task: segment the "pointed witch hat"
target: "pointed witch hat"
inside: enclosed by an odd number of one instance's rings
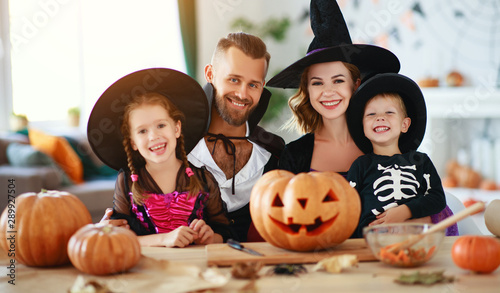
[[[90,146],[100,160],[113,169],[120,170],[121,168],[128,169],[127,156],[122,143],[123,137],[120,129],[123,118],[125,107],[135,95],[151,92],[155,92],[170,100],[184,115],[186,119],[182,123],[182,132],[184,136],[185,152],[189,153],[203,136],[208,123],[209,107],[205,93],[196,80],[181,72],[167,68],[148,68],[131,73],[119,79],[106,89],[94,105],[88,121],[87,134]]]
[[[356,65],[360,71],[362,80],[379,73],[397,73],[401,67],[398,58],[390,51],[381,47],[365,44],[352,44],[348,29],[339,6],[335,0],[311,0],[310,7],[310,11],[311,27],[315,36],[310,45],[306,56],[289,66],[269,80],[266,85],[270,87],[287,88],[298,88],[300,84],[301,75],[306,68],[312,64],[337,61],[340,61]]]

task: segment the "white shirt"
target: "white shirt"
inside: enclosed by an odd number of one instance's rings
[[[249,203],[251,191],[257,180],[262,176],[265,166],[271,157],[271,153],[258,145],[250,141],[253,144],[252,153],[247,163],[235,176],[235,195],[232,194],[232,178],[227,179],[224,173],[215,162],[205,142],[203,137],[189,154],[188,159],[194,166],[199,167],[205,166],[214,176],[219,185],[222,199],[226,204],[229,213],[241,208]],[[246,136],[249,136],[248,123]]]

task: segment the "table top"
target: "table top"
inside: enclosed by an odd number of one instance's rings
[[[451,248],[457,237],[445,237],[435,257],[421,267],[400,269],[391,267],[377,261],[359,263],[356,267],[350,268],[336,274],[320,271],[312,272],[313,264],[306,264],[307,273],[296,276],[268,275],[273,266],[264,266],[259,273],[260,277],[254,281],[229,278],[229,281],[214,285],[214,281],[208,282],[200,277],[200,273],[214,272],[207,267],[206,246],[192,246],[184,248],[142,247],[143,257],[138,265],[126,273],[100,277],[83,274],[70,265],[54,268],[32,268],[17,264],[15,274],[15,286],[10,285],[7,268],[9,261],[5,256],[0,256],[0,292],[67,292],[75,282],[76,278],[80,275],[87,281],[93,280],[105,285],[114,292],[184,292],[217,287],[217,292],[236,292],[245,287],[255,289],[249,292],[398,292],[409,292],[477,292],[500,292],[500,268],[490,274],[475,274],[459,268],[451,260]],[[424,272],[444,271],[444,275],[456,277],[454,283],[436,284],[428,287],[403,285],[393,282],[401,273],[409,274],[417,271]],[[223,276],[229,277],[231,268],[222,267],[215,270]]]

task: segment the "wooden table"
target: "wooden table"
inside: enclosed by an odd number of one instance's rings
[[[261,277],[253,284],[258,292],[395,292],[447,292],[500,292],[500,268],[491,274],[480,275],[471,273],[455,266],[452,260],[450,250],[457,237],[445,237],[443,242],[435,257],[426,264],[418,268],[408,269],[401,269],[390,267],[379,262],[361,262],[357,267],[346,270],[338,274],[332,274],[324,272],[312,272],[312,264],[304,265],[310,272],[297,277],[276,275],[267,277],[266,273],[273,266],[265,266],[260,272]],[[144,247],[142,252],[146,257],[129,273],[103,277],[98,277],[82,274],[70,265],[57,268],[30,268],[18,264],[16,268],[16,286],[7,284],[6,269],[9,260],[4,257],[0,258],[0,292],[67,292],[78,275],[83,275],[87,281],[91,279],[103,283],[109,284],[123,292],[177,292],[182,291],[179,286],[199,282],[194,278],[201,272],[207,269],[207,261],[206,250],[204,246],[194,246],[186,248],[172,248]],[[393,282],[402,273],[408,274],[417,271],[425,272],[438,271],[444,271],[446,275],[455,277],[456,281],[452,283],[434,285],[429,287],[419,286],[405,286]],[[239,280],[231,278],[227,284],[215,291],[218,292],[237,292],[245,286],[250,284],[248,280]],[[217,268],[221,273],[229,274],[230,268]],[[191,277],[182,276],[185,272],[190,272]]]

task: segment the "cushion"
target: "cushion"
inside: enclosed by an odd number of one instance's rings
[[[65,138],[79,157],[82,163],[83,167],[83,177],[84,181],[98,179],[103,179],[107,177],[115,177],[119,172],[101,163],[100,165],[96,165],[92,157],[93,152],[87,140],[79,140],[73,137],[65,136]]]
[[[29,144],[28,138],[27,136],[16,134],[10,133],[6,135],[1,134],[3,135],[0,139],[0,165],[7,164],[9,164],[6,153],[7,148],[10,143],[16,142],[20,143]]]
[[[78,184],[83,182],[83,167],[80,159],[68,142],[64,138],[47,134],[41,131],[30,129],[29,134],[30,144],[36,149],[50,156],[64,171],[73,182]]]
[[[13,167],[44,167],[44,171],[39,172],[44,175],[43,181],[45,188],[52,189],[60,185],[65,186],[71,185],[73,183],[61,168],[47,155],[35,149],[30,145],[18,143],[10,143],[7,148],[6,154],[9,164]],[[23,170],[27,173],[27,168],[19,169],[19,174],[22,174]],[[49,170],[53,168],[53,172]],[[17,169],[11,169],[12,171]]]
[[[13,166],[25,167],[34,166],[47,166],[52,165],[53,161],[50,157],[43,153],[35,149],[31,145],[27,145],[16,143],[10,143],[7,148],[6,153],[9,164]]]

